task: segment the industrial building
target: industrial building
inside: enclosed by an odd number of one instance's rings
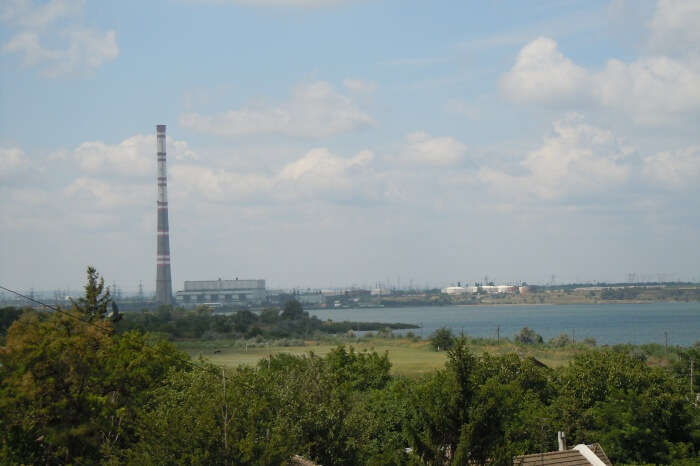
[[[230,280],[184,281],[184,290],[176,292],[176,303],[186,307],[204,304],[231,305],[261,305],[266,299],[265,279],[251,279],[239,280],[238,278]]]
[[[440,290],[444,294],[453,295],[474,294],[481,293],[496,294],[503,293],[512,294],[518,292],[518,287],[510,285],[486,285],[464,286],[459,285],[457,286],[449,286]]]

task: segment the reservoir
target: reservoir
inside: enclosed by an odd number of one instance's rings
[[[667,332],[670,345],[689,346],[700,340],[700,302],[677,303],[673,302],[655,303],[588,304],[572,305],[487,305],[398,307],[386,308],[330,309],[309,310],[309,314],[324,320],[330,319],[334,321],[397,322],[419,325],[423,328],[410,330],[417,335],[426,338],[437,329],[444,326],[452,329],[455,334],[462,332],[469,336],[495,338],[500,325],[500,337],[512,339],[525,325],[540,334],[546,341],[565,332],[571,337],[574,332],[577,343],[586,338],[594,338],[598,345],[626,343],[638,344],[653,343],[664,344]],[[405,333],[408,331],[395,331],[395,333]]]

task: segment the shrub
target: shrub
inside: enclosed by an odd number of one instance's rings
[[[541,335],[537,334],[534,330],[527,328],[529,327],[524,327],[520,332],[520,333],[515,335],[515,342],[523,344],[539,344],[543,343],[543,339]]]
[[[443,327],[436,330],[431,336],[431,345],[436,351],[445,350],[450,350],[454,346],[455,340],[451,330],[447,327]]]

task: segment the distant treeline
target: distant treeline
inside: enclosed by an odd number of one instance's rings
[[[607,282],[585,283],[575,283],[555,285],[536,285],[540,288],[551,289],[564,289],[583,288],[598,287],[602,288],[613,287],[682,287],[687,286],[700,287],[700,283],[676,281],[672,282],[660,282]]]
[[[242,310],[229,314],[216,314],[204,307],[193,310],[163,306],[154,311],[147,311],[123,313],[121,319],[115,326],[118,334],[134,330],[165,335],[170,339],[189,339],[250,338],[260,337],[272,339],[289,338],[311,338],[320,334],[338,334],[353,331],[382,331],[398,329],[413,329],[419,327],[413,324],[397,323],[335,321],[323,321],[314,316],[310,316],[296,300],[290,300],[282,309],[272,308],[262,310],[259,314],[246,310]],[[0,334],[4,333],[7,328],[25,312],[43,315],[50,313],[10,307],[0,309]]]

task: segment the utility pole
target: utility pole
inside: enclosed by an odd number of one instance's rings
[[[224,398],[224,436],[223,440],[225,452],[228,450],[227,445],[227,427],[228,421],[227,406],[226,383],[225,369],[222,367],[223,394]]]
[[[666,331],[664,332],[665,338],[665,353],[668,354],[668,332]]]
[[[497,344],[500,344],[500,325],[498,325],[497,328]]]
[[[691,399],[694,404],[695,403],[694,386],[694,360],[692,357],[690,360],[690,379]]]

